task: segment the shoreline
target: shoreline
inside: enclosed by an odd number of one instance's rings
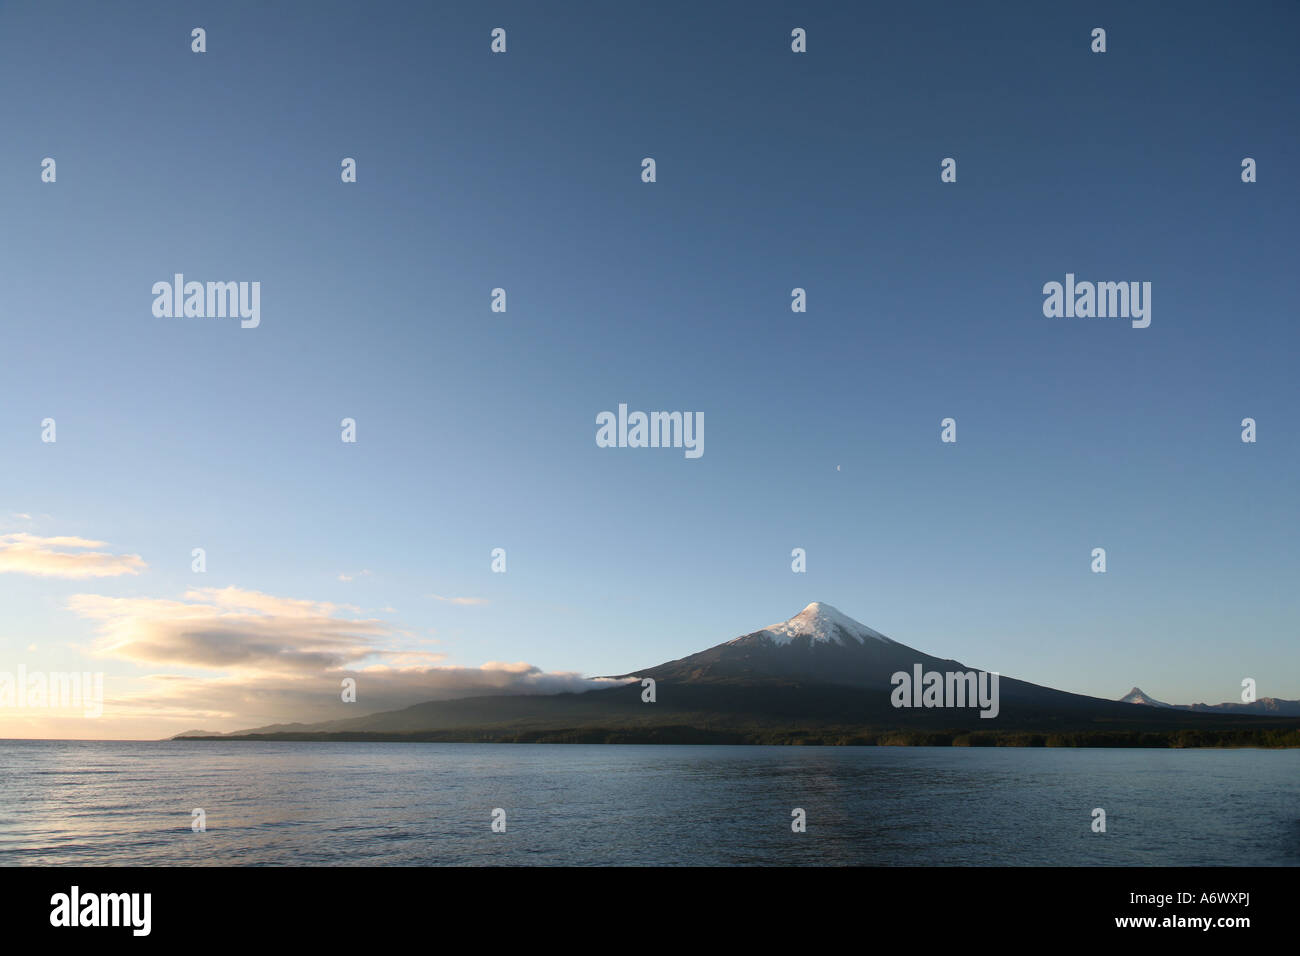
[[[170,741],[317,742],[528,744],[762,746],[849,746],[994,747],[1073,749],[1238,749],[1279,750],[1300,748],[1300,729],[1275,730],[1139,732],[1066,732],[868,731],[853,733],[782,733],[699,731],[693,728],[664,728],[662,733],[644,730],[562,729],[551,731],[436,731],[405,733],[291,733],[169,737]]]

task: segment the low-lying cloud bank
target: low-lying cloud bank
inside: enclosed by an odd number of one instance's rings
[[[105,700],[105,718],[167,723],[176,732],[197,728],[222,731],[283,722],[314,722],[354,717],[428,701],[494,694],[505,695],[580,692],[623,683],[569,672],[547,672],[526,662],[488,662],[478,667],[445,665],[445,655],[422,649],[424,641],[386,621],[361,616],[354,606],[287,598],[236,588],[200,588],[187,591],[181,599],[121,598],[79,593],[68,600],[71,610],[96,624],[99,636],[91,651],[95,656],[169,671],[145,676],[146,690]],[[344,678],[355,679],[356,701],[343,702]]]

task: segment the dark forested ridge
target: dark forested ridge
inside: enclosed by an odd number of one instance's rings
[[[639,684],[582,694],[475,698],[425,703],[406,709],[320,725],[280,725],[232,735],[189,735],[189,740],[313,740],[540,743],[612,743],[1112,747],[1300,747],[1300,719],[1194,713],[1104,701],[1090,707],[1085,697],[1074,707],[1047,707],[1005,699],[998,718],[982,719],[973,711],[963,719],[949,710],[898,710],[889,705],[888,694],[840,685],[748,683],[714,685],[659,685],[656,703],[643,703]]]

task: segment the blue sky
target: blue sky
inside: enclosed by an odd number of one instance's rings
[[[1294,4],[900,6],[492,4],[0,4],[0,190],[6,302],[0,333],[0,534],[104,542],[89,551],[140,556],[144,569],[98,577],[0,572],[0,669],[102,670],[123,719],[86,728],[0,710],[0,736],[153,736],[201,725],[233,730],[272,713],[205,693],[257,680],[257,663],[217,665],[211,646],[189,661],[175,611],[229,588],[256,633],[294,636],[290,601],[310,602],[317,620],[373,620],[358,641],[445,669],[524,661],[546,673],[611,674],[672,659],[791,616],[816,599],[923,651],[1072,691],[1116,698],[1134,684],[1172,702],[1233,700],[1249,675],[1264,696],[1299,697],[1295,357],[1297,27]],[[1152,323],[1043,317],[1041,287],[1070,271],[1081,279],[1152,282]],[[623,403],[634,409],[703,411],[706,453],[596,447],[595,415]],[[261,281],[261,321],[153,317],[151,286],[179,272],[196,281]],[[154,707],[161,674],[204,684],[203,706]],[[957,419],[957,444],[939,442],[940,419]],[[808,54],[789,51],[794,26],[808,30]],[[340,183],[341,158],[357,159],[358,182]],[[808,313],[790,312],[791,288],[807,289]],[[1107,549],[1107,574],[1090,573],[1092,548]],[[207,574],[191,573],[191,548],[207,549]],[[807,549],[807,574],[791,573],[791,548]],[[957,159],[957,183],[939,182],[942,158]],[[493,287],[507,289],[508,312],[488,310]],[[1259,182],[1240,182],[1244,156],[1257,159]],[[342,418],[357,420],[357,444],[339,441]],[[507,29],[508,53],[488,51],[496,26]],[[508,573],[490,572],[494,547],[507,549]],[[1089,52],[1095,26],[1107,29],[1107,53]],[[1239,440],[1245,416],[1258,421],[1258,443]],[[207,53],[190,52],[194,26],[207,29]],[[658,182],[640,182],[644,156],[656,158]],[[39,181],[45,156],[57,159],[57,183]],[[57,420],[57,443],[40,442],[43,418]],[[160,655],[142,633],[184,644]]]

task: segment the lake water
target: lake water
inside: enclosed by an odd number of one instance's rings
[[[878,865],[1300,865],[1300,751],[631,746],[306,743],[0,741],[0,864],[463,865],[729,864]],[[1091,832],[1092,810],[1106,810],[1107,833]],[[806,811],[807,832],[791,832],[792,809]],[[206,833],[190,829],[195,807],[205,810]],[[491,830],[493,809],[505,809],[506,832]]]

